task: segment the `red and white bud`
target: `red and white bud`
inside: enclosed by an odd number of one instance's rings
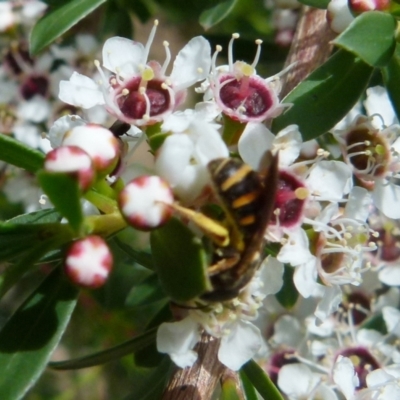
[[[76,241],[72,244],[68,251],[64,266],[65,272],[72,282],[80,286],[93,289],[101,287],[106,281],[112,268],[113,262],[112,254],[105,240],[98,236],[93,235]]]
[[[120,145],[118,139],[113,135],[111,131],[99,125],[92,124],[88,124],[83,126],[77,126],[65,134],[62,143],[63,146],[76,146],[86,151],[92,159],[95,167],[97,170],[102,171],[106,170],[115,165],[120,154]]]
[[[121,212],[129,224],[140,230],[149,230],[157,228],[161,226],[167,222],[171,216],[173,210],[170,206],[174,200],[173,193],[168,183],[158,176],[141,176],[130,181],[120,193],[119,200],[119,205]]]
[[[354,15],[358,15],[364,12],[371,11],[383,11],[387,10],[390,6],[390,1],[388,0],[349,0],[349,2],[348,3],[351,11]]]
[[[87,152],[76,146],[61,146],[47,153],[45,160],[44,167],[45,171],[67,173],[77,177],[79,183],[79,187],[84,191],[89,189],[94,179],[95,173],[93,166],[92,160]]]

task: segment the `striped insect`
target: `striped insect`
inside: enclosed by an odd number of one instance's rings
[[[267,153],[264,161],[267,160],[267,172],[263,178],[248,165],[237,159],[232,158],[218,159],[211,161],[208,166],[215,193],[225,213],[230,232],[230,240],[227,246],[216,246],[213,262],[208,271],[213,289],[200,297],[209,301],[223,301],[237,297],[238,293],[251,279],[261,262],[261,249],[264,242],[264,234],[273,212],[278,179],[278,157]]]

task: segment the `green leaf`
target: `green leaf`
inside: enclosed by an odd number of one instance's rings
[[[221,387],[221,394],[219,398],[221,400],[241,400],[242,396],[239,395],[238,390],[236,386],[236,382],[233,378],[228,378],[223,381]]]
[[[141,380],[140,384],[135,385],[134,391],[127,396],[124,400],[157,400],[161,399],[161,396],[167,382],[169,376],[172,369],[172,363],[169,357],[165,356],[157,368],[153,369],[148,375]]]
[[[316,138],[330,129],[348,113],[364,91],[374,69],[352,54],[340,49],[321,66],[311,74],[283,99],[283,103],[293,104],[293,106],[273,121],[272,130],[276,133],[292,123],[298,125],[304,141]]]
[[[112,2],[108,2],[104,14],[103,26],[101,30],[102,33],[114,36],[119,36],[131,39],[133,36],[133,29],[131,17],[125,8],[120,8],[116,3]]]
[[[388,92],[389,96],[398,119],[400,119],[400,93],[399,89],[400,85],[400,44],[398,44],[395,52],[392,58],[384,69],[380,69],[383,76],[384,83]]]
[[[54,209],[46,209],[24,214],[19,215],[7,221],[7,223],[18,224],[36,224],[51,223],[60,221],[61,217],[59,213]]]
[[[152,270],[154,269],[153,260],[151,254],[143,251],[138,251],[134,249],[117,237],[113,239],[118,247],[122,250],[130,257],[131,257],[132,261],[136,262],[141,265],[147,268]]]
[[[91,355],[69,360],[48,363],[50,367],[57,370],[65,370],[86,368],[106,363],[133,353],[155,341],[156,333],[156,329],[152,329],[128,341],[117,346]]]
[[[157,272],[162,286],[165,292],[174,300],[178,302],[184,302],[192,299],[211,289],[211,285],[207,275],[207,258],[206,253],[202,246],[200,239],[194,235],[190,229],[178,220],[173,218],[164,226],[156,230],[151,232],[151,246],[155,268]]]
[[[361,324],[360,328],[363,329],[372,329],[378,332],[379,332],[383,335],[387,335],[388,331],[387,330],[386,324],[382,314],[381,312],[375,315],[374,315],[370,318],[369,318]]]
[[[42,50],[69,29],[105,2],[107,0],[74,0],[67,3],[63,4],[47,14],[37,22],[32,31],[30,41],[30,50],[31,54],[36,54]]]
[[[128,296],[126,300],[126,304],[130,306],[134,306],[147,305],[158,301],[166,298],[165,294],[162,290],[159,283],[158,277],[156,274],[152,274],[137,285],[133,287]]]
[[[56,270],[47,277],[34,293],[30,296],[7,322],[0,333],[0,368],[2,372],[0,376],[0,391],[2,399],[21,399],[37,380],[45,369],[49,359],[65,330],[75,306],[78,292],[76,288],[69,284],[63,276],[60,270]]]
[[[45,242],[50,241],[60,244],[64,243],[70,240],[72,236],[70,228],[65,224],[57,223],[35,224],[13,224],[9,222],[0,223],[0,261],[9,261],[19,259],[29,253],[36,246],[45,244]]]
[[[299,0],[299,3],[313,7],[321,9],[327,9],[328,3],[329,5],[330,0]]]
[[[3,135],[5,134],[0,134],[0,159],[8,163],[24,169],[30,172],[35,172],[43,166],[44,160],[44,154],[39,151],[29,147],[17,140],[9,136]]]
[[[83,221],[83,214],[80,201],[81,194],[78,179],[66,173],[50,172],[41,170],[38,174],[38,179],[43,190],[60,214],[64,216],[69,222],[72,228],[77,232],[78,232]]]
[[[219,3],[213,7],[202,12],[200,16],[199,21],[200,25],[206,30],[207,30],[221,21],[227,17],[232,10],[236,4],[238,0],[228,0]]]
[[[243,388],[246,400],[258,400],[258,397],[255,389],[245,373],[241,370],[239,373]]]
[[[281,394],[269,377],[255,361],[251,360],[242,367],[241,372],[243,372],[252,384],[256,389],[263,399],[268,400],[285,400]]]
[[[394,17],[386,13],[374,11],[363,13],[352,21],[346,30],[339,35],[333,42],[337,46],[346,50],[352,53],[371,66],[383,66],[388,63],[392,56],[396,46],[395,33],[396,26],[396,21]],[[374,39],[368,39],[372,34]]]
[[[276,298],[283,307],[287,309],[291,309],[296,303],[299,296],[299,294],[294,284],[293,278],[294,272],[294,268],[287,264],[285,264],[284,267],[283,281],[283,285],[279,292],[275,296]]]

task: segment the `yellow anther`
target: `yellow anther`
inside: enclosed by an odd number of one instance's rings
[[[300,200],[305,200],[309,195],[310,194],[307,188],[303,187],[299,187],[301,188],[297,188],[294,193],[295,193],[296,198]]]
[[[240,35],[239,33],[233,33],[232,36],[232,38],[237,39],[241,36]]]
[[[154,77],[154,73],[152,69],[150,68],[146,68],[142,73],[142,79],[146,81],[151,81]]]

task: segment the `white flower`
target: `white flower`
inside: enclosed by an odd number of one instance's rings
[[[69,81],[61,81],[59,96],[61,100],[70,104],[84,108],[90,108],[97,105],[105,105],[109,112],[122,121],[140,126],[162,121],[169,114],[184,100],[186,88],[207,77],[211,63],[209,43],[202,37],[195,37],[181,50],[175,60],[170,77],[166,76],[166,70],[171,57],[167,42],[163,42],[168,57],[163,66],[154,61],[148,61],[148,54],[156,32],[157,20],[153,28],[146,46],[128,39],[117,37],[108,39],[103,46],[103,66],[112,73],[110,80],[100,68],[98,60],[94,63],[98,67],[101,78],[99,82],[74,72]]]
[[[214,114],[213,109],[208,112],[207,102],[197,107],[196,110],[187,110],[184,112],[178,112],[173,114],[167,118],[162,126],[162,131],[167,131],[173,133],[167,137],[157,154],[155,164],[155,169],[161,177],[168,181],[174,191],[180,198],[186,202],[190,202],[196,199],[200,195],[203,188],[209,181],[209,177],[207,166],[210,161],[217,158],[224,158],[229,156],[228,148],[223,141],[218,131],[219,126],[213,122]]]
[[[300,153],[302,138],[297,125],[289,125],[275,136],[263,123],[251,123],[247,124],[238,142],[238,150],[241,158],[255,170],[259,170],[259,164],[266,151],[270,149],[274,155],[279,151],[279,164],[280,168],[289,166],[296,160]]]
[[[346,398],[346,400],[350,400],[354,399],[355,389],[359,384],[359,380],[354,370],[353,364],[348,357],[339,356],[336,361],[334,366],[333,373],[333,379],[340,389]]]
[[[189,317],[187,317],[179,322],[167,323],[162,323],[158,328],[156,341],[158,352],[169,354],[174,363],[181,368],[192,366],[197,359],[197,353],[192,350],[196,343],[200,340],[200,336],[198,323]]]
[[[287,395],[289,400],[304,400],[314,398],[320,398],[326,400],[337,400],[338,398],[331,388],[322,382],[321,375],[311,371],[311,369],[305,365],[297,363],[285,365],[280,369],[278,376],[278,385],[283,392]]]

